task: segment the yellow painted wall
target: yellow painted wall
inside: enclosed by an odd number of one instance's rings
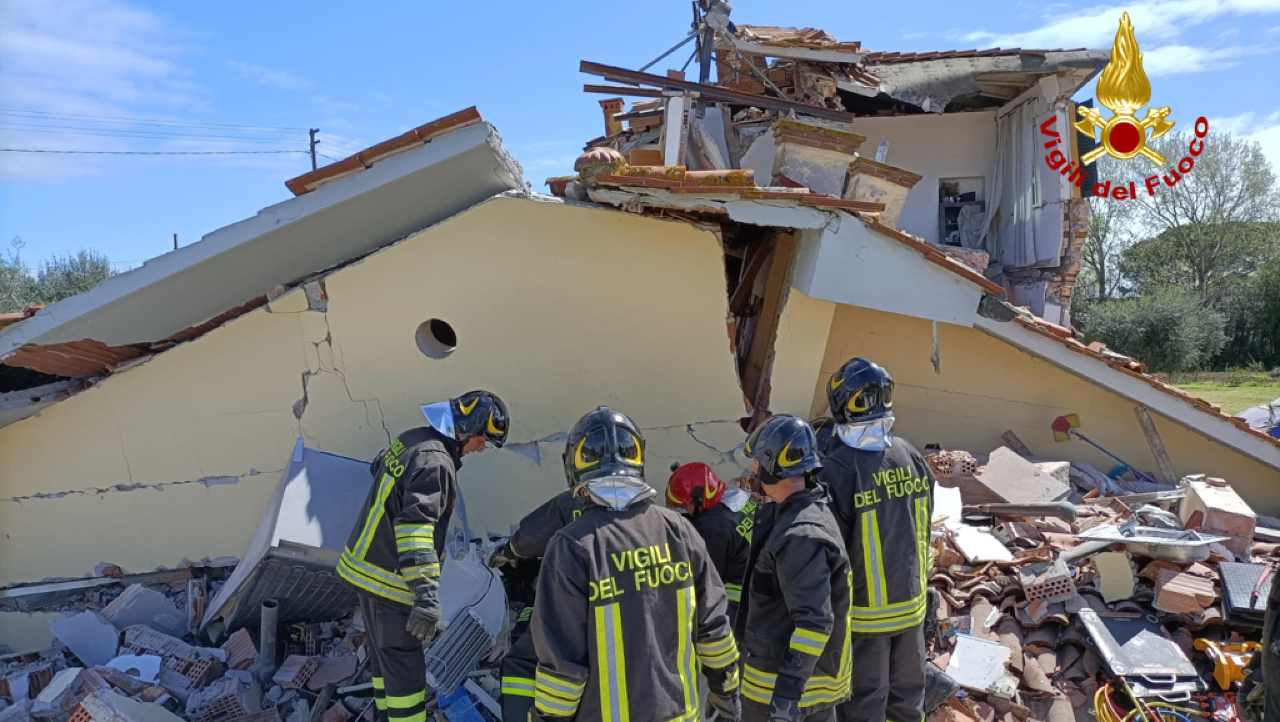
[[[918,446],[937,441],[944,447],[985,453],[1001,445],[1001,432],[1011,428],[1038,456],[1092,464],[1106,472],[1115,463],[1079,441],[1054,443],[1049,423],[1059,414],[1079,413],[1083,432],[1143,469],[1158,469],[1136,418],[1132,401],[977,329],[940,324],[941,373],[936,375],[930,362],[932,345],[929,321],[842,305],[837,307],[819,379],[814,380],[812,410],[826,408],[823,381],[847,359],[861,354],[887,367],[895,378],[896,431]],[[1152,414],[1178,474],[1206,473],[1227,478],[1257,511],[1271,514],[1280,513],[1280,472],[1164,416]]]
[[[771,381],[772,385],[770,408],[774,413],[788,413],[808,418],[813,392],[813,381],[821,372],[828,336],[837,307],[835,303],[811,297],[791,288],[779,323]]]
[[[505,449],[468,457],[461,475],[473,531],[504,531],[532,506],[564,487],[558,434],[601,402],[628,413],[647,431],[649,480],[662,490],[671,460],[714,460],[727,475],[737,471],[726,453],[742,440],[735,421],[744,412],[732,360],[725,343],[726,298],[720,245],[713,234],[679,223],[531,199],[496,198],[326,277],[328,312],[307,310],[298,296],[288,296],[115,376],[28,419],[0,429],[0,584],[57,576],[82,576],[100,559],[137,571],[201,557],[242,554],[299,433],[315,448],[367,459],[386,443],[387,435],[423,423],[417,406],[481,386],[501,394],[512,412],[511,444],[547,439],[521,453]],[[443,318],[458,332],[459,348],[442,361],[425,358],[414,344],[414,329],[429,317]],[[307,401],[300,421],[292,412],[302,395],[306,375]]]

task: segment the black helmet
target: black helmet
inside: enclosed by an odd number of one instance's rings
[[[785,478],[804,476],[823,467],[819,457],[817,440],[813,430],[807,422],[796,416],[781,414],[770,417],[747,438],[744,447],[745,454],[760,464],[760,481],[769,485]]]
[[[860,357],[855,357],[847,362],[830,377],[827,390],[831,414],[838,424],[858,423],[881,418],[892,412],[892,402],[894,382],[887,370],[875,363]]]
[[[626,477],[643,480],[645,441],[639,429],[629,417],[606,406],[601,406],[583,416],[569,432],[563,457],[567,483],[572,488],[601,478]]]
[[[468,437],[482,436],[496,447],[502,447],[508,435],[510,425],[510,421],[506,407],[502,400],[493,393],[482,390],[473,390],[451,400],[450,406],[453,413],[454,437],[460,441],[465,441]]]

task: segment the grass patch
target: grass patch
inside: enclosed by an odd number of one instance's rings
[[[1272,401],[1280,396],[1280,376],[1273,372],[1246,370],[1235,370],[1219,372],[1202,372],[1174,375],[1166,380],[1170,383],[1193,395],[1204,399],[1219,406],[1227,413],[1234,414],[1250,407]]]

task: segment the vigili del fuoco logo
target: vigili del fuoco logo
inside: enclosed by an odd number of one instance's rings
[[[1079,133],[1091,139],[1097,146],[1081,155],[1078,163],[1070,158],[1070,143],[1064,146],[1056,127],[1057,115],[1051,116],[1039,125],[1041,134],[1049,139],[1043,145],[1049,152],[1044,159],[1047,166],[1082,189],[1085,178],[1084,167],[1093,163],[1104,154],[1121,161],[1129,161],[1140,156],[1162,172],[1144,178],[1145,192],[1153,197],[1163,186],[1172,188],[1194,169],[1195,160],[1203,151],[1209,125],[1206,116],[1197,118],[1187,154],[1166,169],[1166,158],[1150,146],[1150,142],[1162,137],[1174,127],[1175,121],[1169,119],[1170,106],[1151,107],[1140,119],[1137,114],[1151,101],[1151,86],[1142,64],[1142,58],[1127,11],[1122,15],[1108,62],[1097,82],[1097,100],[1113,114],[1108,120],[1097,108],[1081,106],[1077,108],[1079,119],[1072,125]],[[1130,200],[1137,197],[1136,181],[1114,182],[1110,179],[1099,179],[1085,194],[1117,200]]]

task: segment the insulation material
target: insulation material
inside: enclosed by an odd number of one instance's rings
[[[969,562],[974,563],[997,561],[1009,562],[1013,559],[1012,553],[993,535],[988,531],[964,524],[952,530],[952,539],[954,543]]]
[[[1008,673],[1006,668],[1011,656],[1011,651],[1001,644],[965,634],[958,634],[955,649],[951,655],[945,673],[963,687],[976,691],[987,692],[1012,699],[1017,683]]]
[[[1104,552],[1091,557],[1098,577],[1098,584],[1101,590],[1104,601],[1108,603],[1131,598],[1134,590],[1134,577],[1129,556],[1126,552]]]

